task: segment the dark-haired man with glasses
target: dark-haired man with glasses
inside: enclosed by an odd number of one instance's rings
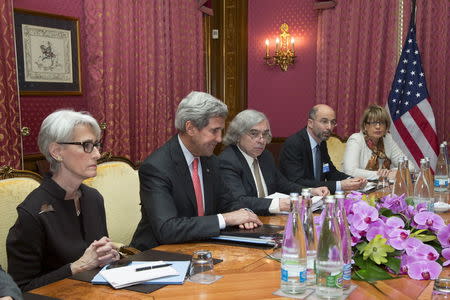
[[[289,198],[280,198],[270,199],[266,197],[277,192],[288,194],[291,192],[301,192],[302,188],[307,187],[292,182],[285,178],[276,167],[272,154],[264,148],[272,139],[269,123],[266,116],[262,113],[255,110],[248,109],[241,112],[233,119],[229,126],[226,134],[224,138],[224,144],[228,146],[219,156],[221,173],[225,183],[235,199],[239,199],[243,206],[250,208],[256,213],[260,215],[265,215],[271,213],[277,213],[281,211],[288,211],[290,208],[290,202]],[[329,193],[328,188],[324,187],[311,189],[312,194],[324,196]]]
[[[299,184],[313,186],[327,186],[333,194],[337,190],[356,190],[365,186],[368,181],[364,178],[350,178],[350,176],[337,170],[330,158],[327,147],[326,142],[331,135],[332,131],[337,124],[335,111],[330,106],[323,104],[318,104],[312,108],[309,113],[307,126],[287,139],[284,144],[280,156],[280,168],[282,173],[290,180]]]

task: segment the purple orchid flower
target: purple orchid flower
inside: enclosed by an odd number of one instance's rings
[[[397,213],[402,213],[406,210],[408,206],[405,200],[405,196],[404,194],[400,196],[394,195],[388,195],[380,199],[380,207],[383,207],[391,210],[392,212]]]
[[[442,250],[442,255],[446,260],[443,264],[443,266],[447,266],[450,265],[450,248],[447,248]]]
[[[407,272],[410,278],[418,280],[432,280],[437,279],[442,270],[442,267],[437,263],[433,261],[432,262],[428,261],[415,261],[417,262],[413,262],[408,265],[408,272]]]
[[[443,227],[438,231],[437,236],[437,237],[443,248],[447,248],[450,247],[450,224],[448,225]]]
[[[389,238],[386,230],[386,226],[383,220],[379,219],[376,221],[371,223],[367,231],[366,237],[369,242],[379,234],[383,236],[382,237],[387,239]]]
[[[439,231],[441,228],[445,227],[445,223],[443,219],[438,215],[434,213],[426,211],[422,211],[424,212],[420,212],[414,216],[414,221],[417,225],[416,227],[419,229],[429,229],[433,231]]]
[[[418,239],[414,238],[410,238],[406,240],[405,248],[407,255],[413,256],[414,254],[421,245],[423,245],[423,242]]]
[[[362,231],[367,231],[369,224],[378,220],[379,218],[378,212],[376,208],[371,206],[364,201],[361,201],[354,203],[353,208],[354,214],[350,222],[357,230]]]
[[[387,218],[385,222],[386,226],[390,229],[392,230],[395,229],[403,229],[405,225],[404,221],[401,218],[394,216],[393,217]]]
[[[432,246],[421,243],[423,244],[417,247],[416,247],[409,252],[410,253],[407,252],[408,255],[424,261],[435,261],[439,258],[439,254]]]
[[[362,237],[359,231],[357,230],[352,226],[350,226],[351,239],[351,243],[353,247],[354,246],[360,242],[362,238]]]
[[[394,248],[398,250],[404,250],[407,244],[407,239],[409,238],[410,232],[409,230],[397,229],[395,229],[388,232],[388,244],[392,246]]]

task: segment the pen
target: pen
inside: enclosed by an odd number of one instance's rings
[[[137,268],[135,270],[136,272],[139,271],[149,270],[159,268],[170,266],[173,264],[163,264],[159,265],[149,266]]]

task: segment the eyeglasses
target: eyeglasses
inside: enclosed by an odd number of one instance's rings
[[[373,126],[377,126],[375,125],[382,126],[386,126],[386,123],[381,121],[372,121],[370,122],[366,122],[366,124]]]
[[[95,146],[99,151],[101,147],[101,143],[97,141],[98,142],[87,141],[83,141],[85,142],[58,142],[58,144],[65,145],[80,145],[82,146],[85,153],[92,153],[92,152]]]
[[[337,124],[336,120],[320,119],[321,120],[317,120],[321,125],[325,126],[330,125],[331,127],[335,127]],[[314,118],[313,120],[315,120]]]
[[[262,137],[266,141],[271,139],[272,137],[272,136],[269,130],[264,131],[260,131],[255,129],[252,129],[247,132],[247,134],[252,138],[250,139],[255,140]]]

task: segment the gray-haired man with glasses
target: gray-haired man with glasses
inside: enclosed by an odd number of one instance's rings
[[[367,180],[363,178],[350,178],[350,176],[337,170],[329,157],[326,141],[331,135],[332,130],[337,126],[335,111],[330,106],[323,104],[318,104],[312,108],[309,113],[307,126],[287,139],[284,144],[280,156],[280,170],[288,179],[302,185],[315,186],[327,186],[333,194],[337,190],[356,190],[366,186]]]
[[[290,202],[289,198],[281,198],[269,199],[267,196],[276,192],[288,194],[291,192],[300,192],[304,186],[297,184],[286,179],[276,167],[272,154],[264,148],[272,139],[269,123],[266,116],[262,113],[251,109],[239,112],[230,124],[224,139],[224,144],[228,146],[219,156],[221,172],[225,182],[235,199],[239,199],[243,206],[250,208],[259,215],[264,215],[270,213],[276,213],[282,211],[288,211],[290,208]],[[328,187],[312,188],[312,194],[324,196],[329,193]]]

